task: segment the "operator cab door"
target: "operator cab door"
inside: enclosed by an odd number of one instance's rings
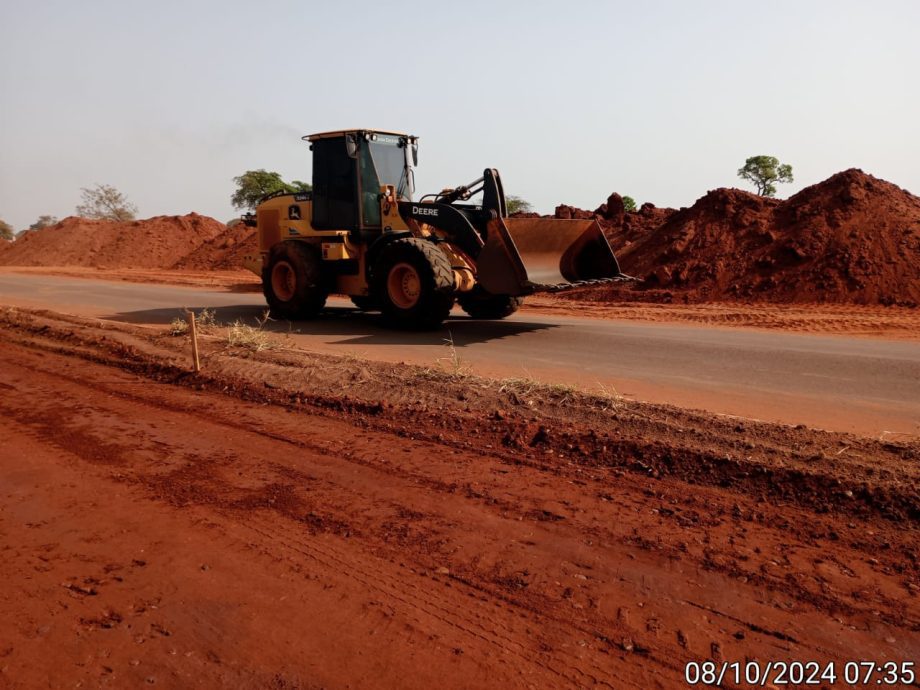
[[[335,137],[316,140],[312,142],[313,152],[313,209],[312,226],[319,230],[342,230],[357,231],[359,223],[358,188],[356,160],[349,156],[344,137]]]

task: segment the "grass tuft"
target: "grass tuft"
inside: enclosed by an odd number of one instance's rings
[[[257,326],[251,326],[238,319],[228,327],[228,345],[234,347],[241,347],[256,352],[260,352],[266,350],[275,349],[280,346],[263,330],[264,325],[270,320],[266,311],[261,318],[257,320]]]
[[[464,361],[457,350],[451,333],[448,331],[448,337],[444,339],[444,343],[448,350],[448,355],[436,359],[438,365],[453,379],[463,379],[472,376],[472,367]]]
[[[217,326],[216,315],[215,310],[205,308],[196,314],[196,325],[199,331],[205,332],[209,329]],[[185,316],[177,316],[171,321],[169,326],[171,335],[176,336],[186,335],[189,330],[188,322]]]

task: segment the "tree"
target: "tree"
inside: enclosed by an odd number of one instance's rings
[[[94,188],[81,188],[81,197],[84,202],[76,207],[76,212],[79,216],[91,219],[117,221],[121,222],[134,220],[138,209],[135,205],[129,202],[126,196],[112,186],[97,183]]]
[[[8,223],[0,219],[0,239],[9,240],[14,240],[14,232],[12,226]]]
[[[519,213],[526,213],[534,211],[531,204],[519,196],[513,195],[506,195],[506,207],[508,214]]]
[[[637,205],[635,200],[630,196],[623,196],[622,199],[625,211],[630,212],[635,212],[637,209]]]
[[[49,215],[40,215],[37,221],[29,226],[28,231],[35,231],[58,223],[58,219],[56,217]]]
[[[233,180],[237,187],[231,199],[234,208],[254,210],[262,198],[270,194],[278,192],[294,193],[311,191],[313,186],[297,179],[290,183],[285,182],[277,172],[269,172],[263,169],[247,171]]]
[[[793,181],[792,167],[788,164],[781,164],[777,158],[772,156],[759,155],[747,158],[743,167],[738,170],[738,177],[751,182],[757,187],[757,193],[762,196],[773,197],[777,191],[774,183],[789,183]]]

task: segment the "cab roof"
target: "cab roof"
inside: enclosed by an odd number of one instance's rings
[[[369,128],[355,128],[317,133],[304,136],[302,139],[312,142],[320,139],[340,137],[349,134],[354,134],[362,132],[369,132],[388,135],[401,136],[406,136],[412,138],[412,136],[402,132]]]

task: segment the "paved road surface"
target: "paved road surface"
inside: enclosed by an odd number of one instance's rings
[[[355,313],[346,300],[330,299],[328,315],[316,321],[292,324],[298,346],[320,351],[350,352],[380,360],[451,366],[445,339],[451,338],[462,362],[481,375],[528,378],[617,392],[628,397],[751,417],[896,438],[920,435],[920,344],[863,338],[804,335],[732,329],[561,317],[527,310],[501,322],[475,321],[457,312],[440,333],[399,333],[383,328],[377,315]],[[217,308],[219,320],[254,319],[265,309],[261,295],[195,288],[2,273],[0,277],[0,303],[44,308],[146,324],[167,323],[183,308]],[[288,323],[274,323],[270,327],[288,332]]]

